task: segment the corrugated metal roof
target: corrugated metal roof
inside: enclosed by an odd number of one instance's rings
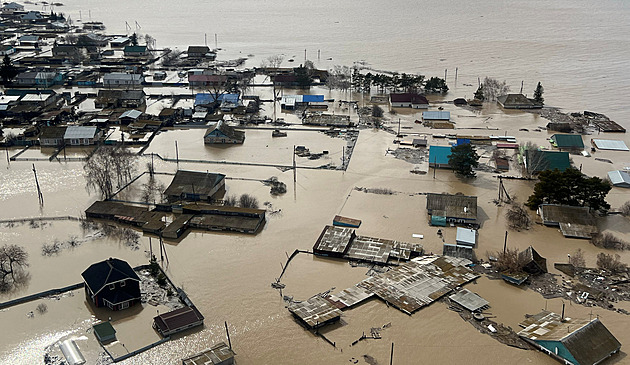
[[[32,93],[34,94],[27,94],[22,97],[20,101],[25,102],[39,102],[47,100],[52,95],[48,94],[36,94]]]
[[[94,138],[98,127],[92,126],[68,126],[64,135],[64,139],[77,139]]]
[[[119,118],[119,119],[124,118],[130,118],[135,119],[139,118],[142,114],[143,113],[137,110],[126,110]]]
[[[422,113],[422,118],[425,120],[450,120],[450,112],[446,111],[426,111]]]
[[[618,140],[593,139],[592,141],[598,149],[607,150],[612,150],[629,151],[629,149],[625,143],[624,141]]]
[[[630,188],[630,174],[624,171],[618,170],[614,171],[612,171],[608,172],[609,180],[610,178],[611,182],[614,186]]]
[[[138,74],[120,73],[110,73],[104,75],[104,81],[115,80],[127,80],[139,82],[141,81],[142,75]]]
[[[456,240],[457,244],[461,244],[465,245],[474,246],[476,245],[476,231],[472,229],[463,228],[461,227],[457,227],[457,229]]]
[[[554,142],[558,148],[584,148],[583,140],[581,135],[575,134],[555,134],[550,137]]]

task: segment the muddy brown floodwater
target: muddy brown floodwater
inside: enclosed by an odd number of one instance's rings
[[[424,244],[426,252],[441,253],[442,241],[428,224],[425,192],[461,193],[478,196],[480,228],[477,257],[502,249],[506,227],[504,214],[507,207],[493,204],[499,190],[494,173],[480,171],[476,179],[464,182],[445,170],[412,175],[413,164],[395,158],[385,151],[397,148],[390,133],[368,129],[361,131],[347,171],[298,169],[296,185],[291,171],[283,172],[275,168],[230,165],[179,163],[182,169],[218,172],[237,178],[265,179],[274,175],[287,184],[288,193],[272,197],[267,186],[255,181],[227,180],[228,194],[252,193],[261,202],[269,202],[282,212],[269,216],[263,230],[255,235],[191,232],[179,243],[167,243],[169,264],[164,268],[173,281],[185,290],[206,318],[204,328],[173,340],[123,362],[127,364],[173,364],[225,338],[223,323],[227,320],[238,364],[341,364],[356,360],[387,365],[392,341],[395,345],[394,364],[414,364],[418,363],[557,364],[543,353],[510,348],[479,332],[439,301],[409,316],[374,299],[344,312],[341,323],[321,330],[338,345],[336,349],[304,329],[291,317],[279,292],[270,287],[286,259],[285,254],[297,249],[310,250],[324,226],[338,213],[363,220],[359,234]],[[111,257],[122,258],[134,266],[148,262],[149,238],[141,236],[137,248],[82,230],[78,222],[58,221],[43,225],[0,226],[0,243],[15,243],[25,246],[30,256],[29,281],[14,292],[0,296],[1,301],[80,281],[80,275],[90,264]],[[87,331],[95,318],[108,320],[106,312],[91,312],[81,290],[60,298],[39,300],[0,311],[0,364],[41,364],[44,348],[65,336],[93,336]],[[45,201],[43,208],[38,206],[30,162],[5,162],[0,162],[0,219],[43,216],[80,215],[98,197],[86,193],[80,162],[36,163]],[[269,131],[249,131],[245,145],[216,150],[204,146],[199,130],[175,130],[162,133],[148,151],[173,155],[172,141],[178,140],[185,158],[222,159],[240,161],[254,160],[290,164],[290,146],[299,143],[317,151],[321,149],[340,150],[328,160],[315,162],[339,164],[344,141],[313,132],[289,132],[289,141],[271,139]],[[292,261],[281,281],[287,285],[281,293],[299,300],[330,289],[342,290],[365,278],[367,267],[352,267],[346,262],[300,254]],[[521,132],[520,127],[532,130],[547,123],[542,117],[525,112],[504,112],[490,105],[479,113],[444,105],[457,123],[458,133],[514,135],[520,142],[529,140],[548,147],[548,132]],[[489,300],[493,320],[516,329],[526,313],[534,314],[545,308],[560,312],[562,303],[560,299],[546,300],[536,292],[483,277],[465,287]],[[557,229],[534,225],[529,231],[509,233],[508,246],[523,249],[531,245],[546,259],[551,272],[557,274],[552,262],[565,262],[568,254],[581,247],[589,265],[594,266],[596,254],[601,251],[585,240],[565,239]],[[630,343],[630,317],[603,308],[567,305],[567,317],[598,316],[623,345]],[[155,334],[149,326],[131,326],[129,320],[141,317],[149,321],[157,309],[147,305],[119,321],[130,347],[155,340]],[[572,156],[573,162],[589,175],[603,176],[607,170],[623,167],[628,160],[626,152],[596,152],[598,156],[612,159],[613,166],[581,156]],[[600,228],[630,240],[629,219],[616,215],[600,220]],[[412,122],[420,116],[411,112],[388,117],[392,125],[400,117],[405,133],[437,133]],[[75,235],[82,243],[51,256],[41,255],[41,245],[56,240],[63,242]],[[509,192],[523,202],[532,191],[533,181],[503,180]],[[391,323],[381,334],[383,339],[362,341],[350,347],[365,331]],[[627,192],[614,187],[608,199],[614,209],[628,199]],[[354,187],[391,189],[392,196],[357,191]],[[155,161],[157,171],[174,173],[177,164]],[[26,316],[42,301],[48,304],[48,313]],[[455,240],[455,227],[442,228],[447,243]],[[606,364],[629,362],[624,353]],[[140,172],[150,159],[144,157],[138,166]],[[429,143],[447,145],[444,139],[433,139]],[[630,253],[622,252],[622,261],[630,262]],[[602,136],[610,138],[627,140],[626,135]],[[87,348],[88,354],[98,354],[99,348]],[[412,234],[423,234],[425,239],[412,238]],[[482,126],[488,130],[468,129]]]

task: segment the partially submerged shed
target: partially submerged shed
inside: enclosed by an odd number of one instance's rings
[[[167,198],[169,202],[173,202],[182,200],[189,201],[206,201],[213,200],[217,194],[225,189],[225,175],[216,173],[180,170],[178,170],[175,175],[171,183],[165,191],[164,194]]]
[[[613,186],[618,187],[626,188],[630,188],[630,175],[628,172],[620,170],[615,170],[617,171],[612,171],[608,172],[608,176]]]
[[[93,330],[96,337],[101,344],[105,344],[116,340],[116,331],[113,327],[109,321],[103,322],[97,324],[93,326]]]
[[[223,342],[218,342],[220,343],[214,345],[209,349],[193,356],[182,360],[182,365],[230,365],[234,364],[234,358],[235,354],[229,346]]]
[[[288,310],[298,319],[310,329],[315,329],[330,323],[338,321],[341,315],[341,311],[327,299],[319,296],[315,296],[305,301],[299,302],[293,302],[288,305]]]
[[[463,289],[458,292],[450,296],[449,295],[449,299],[460,305],[471,312],[475,312],[483,310],[489,307],[489,302],[484,299],[478,295],[466,289]]]
[[[519,261],[523,263],[522,269],[527,273],[534,275],[545,273],[547,273],[546,259],[541,256],[531,245],[527,249],[519,253]]]
[[[629,151],[629,149],[623,140],[615,140],[595,139],[591,140],[592,145],[598,149],[603,150]]]
[[[477,231],[473,229],[464,228],[460,227],[457,227],[456,240],[457,245],[461,245],[466,246],[475,247],[477,242]]]
[[[581,135],[577,134],[555,134],[551,136],[551,140],[555,147],[556,147],[561,151],[564,149],[573,150],[584,149],[584,144]]]

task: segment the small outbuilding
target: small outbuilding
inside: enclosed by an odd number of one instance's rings
[[[584,148],[584,144],[581,135],[577,134],[553,134],[550,139],[555,147],[562,151],[563,149],[567,150],[579,150]]]
[[[474,247],[476,246],[476,242],[477,234],[476,230],[472,229],[457,227],[456,240],[457,245],[460,245]]]
[[[195,306],[186,306],[155,317],[153,327],[164,337],[192,328],[203,325],[204,316],[199,312]]]
[[[484,299],[475,293],[472,292],[467,289],[463,289],[458,292],[450,296],[449,295],[449,299],[456,303],[460,305],[471,312],[475,312],[483,310],[489,307],[489,302]]]
[[[116,340],[116,331],[113,327],[109,321],[103,322],[97,324],[93,326],[93,331],[97,339],[101,344],[105,344]]]
[[[429,146],[429,166],[436,168],[451,168],[449,164],[449,157],[451,153],[451,146]]]
[[[218,344],[214,345],[209,349],[193,356],[182,360],[182,365],[230,365],[234,364],[234,360],[235,354],[229,346],[223,342],[219,342]]]

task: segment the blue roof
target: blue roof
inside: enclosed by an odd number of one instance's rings
[[[430,146],[429,153],[429,163],[448,164],[449,160],[448,158],[451,153],[451,147],[445,146]]]
[[[195,95],[195,99],[194,106],[201,105],[207,105],[213,103],[216,98],[219,102],[228,101],[226,102],[238,103],[239,98],[239,94],[222,94],[217,97],[215,93],[199,93]]]
[[[303,95],[302,98],[302,102],[323,102],[324,100],[324,95]]]
[[[450,120],[450,112],[446,111],[426,111],[422,113],[422,118],[426,120]]]

